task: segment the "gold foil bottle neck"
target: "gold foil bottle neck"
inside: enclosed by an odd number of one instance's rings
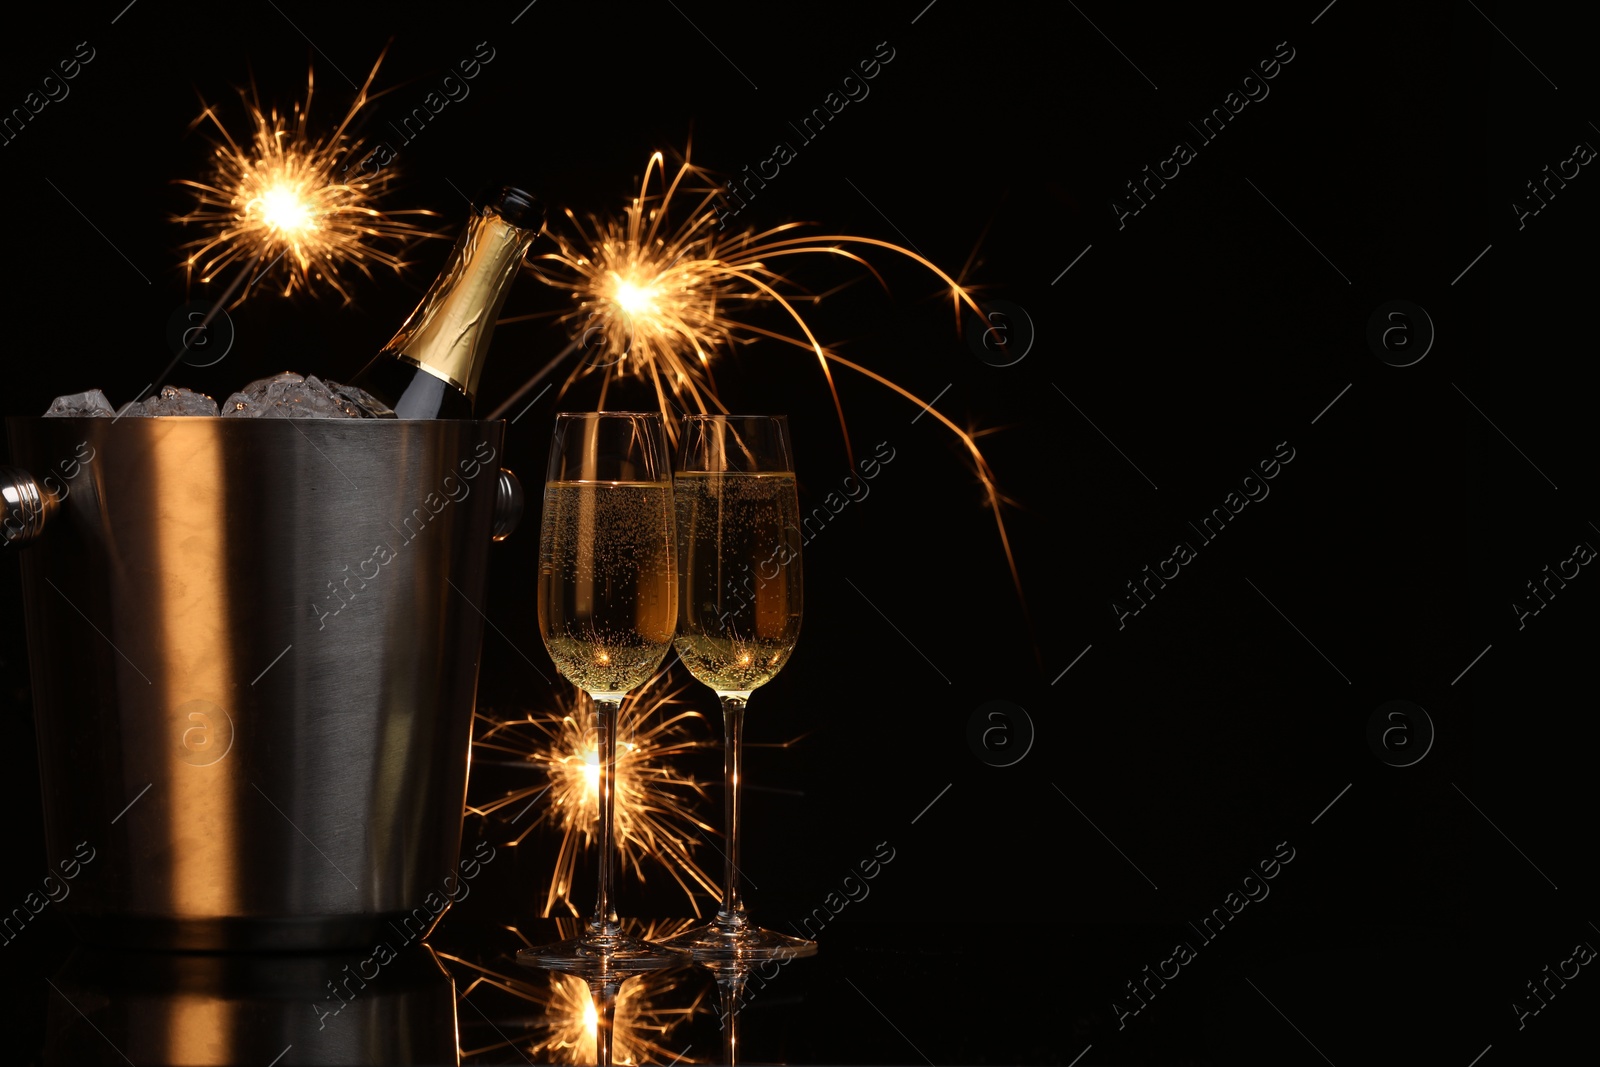
[[[523,256],[540,231],[515,227],[490,209],[472,218],[438,279],[384,350],[438,377],[474,399],[495,323]]]

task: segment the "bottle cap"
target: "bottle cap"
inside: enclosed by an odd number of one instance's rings
[[[546,207],[532,194],[515,186],[489,186],[473,201],[478,214],[495,214],[514,226],[528,230],[541,231],[546,217]]]

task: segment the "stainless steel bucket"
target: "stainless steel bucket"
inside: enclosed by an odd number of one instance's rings
[[[0,473],[4,533],[21,560],[50,867],[58,889],[49,894],[86,937],[99,943],[198,950],[351,948],[420,936],[469,888],[459,853],[489,545],[513,526],[522,504],[515,478],[498,466],[502,422],[165,418],[8,419],[14,468]]]

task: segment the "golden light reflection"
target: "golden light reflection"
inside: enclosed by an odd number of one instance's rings
[[[171,994],[165,1001],[165,1032],[161,1047],[168,1063],[173,1067],[202,1067],[215,1063],[219,1049],[229,1048],[238,1038],[242,1029],[243,1015],[238,1002],[208,993],[180,993]]]
[[[157,483],[170,488],[161,500],[159,522],[152,522],[163,603],[140,607],[142,616],[163,619],[155,684],[164,690],[162,702],[178,716],[162,734],[129,741],[160,746],[160,765],[169,769],[162,787],[169,827],[171,878],[167,908],[182,918],[210,919],[242,913],[241,850],[248,846],[234,833],[240,783],[227,762],[236,726],[232,716],[245,713],[236,703],[231,711],[220,704],[242,687],[234,672],[228,603],[213,594],[228,583],[228,542],[217,533],[225,528],[228,486],[223,467],[223,450],[205,425],[185,419],[159,447],[149,448],[144,461],[154,465]]]
[[[481,1004],[485,988],[502,991],[538,1008],[541,1014],[531,1016],[523,1009],[516,1014],[526,1022],[524,1032],[513,1036],[503,1023],[496,1023],[494,1031],[501,1039],[484,1047],[459,1049],[463,1064],[512,1047],[533,1062],[595,1064],[600,1014],[588,983],[574,976],[521,967],[505,972],[439,951],[439,956],[472,975],[457,998],[463,1001],[476,995],[475,1011],[462,1013],[463,1017],[492,1017]],[[622,982],[616,991],[612,1029],[612,1064],[693,1063],[668,1043],[675,1031],[694,1016],[711,991],[693,972],[681,970],[635,977]],[[657,942],[690,927],[690,921],[644,924],[637,936]],[[680,992],[688,982],[701,987],[687,1004]],[[507,928],[530,948],[532,943],[512,926]]]

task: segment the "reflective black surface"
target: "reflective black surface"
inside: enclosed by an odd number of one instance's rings
[[[1029,946],[1008,945],[994,924],[963,918],[940,926],[839,923],[815,958],[750,965],[740,978],[696,965],[626,980],[614,992],[612,1063],[727,1063],[758,1064],[1256,1064],[1430,1062],[1468,1062],[1488,1044],[1514,1050],[1501,1063],[1558,1051],[1587,1024],[1582,988],[1547,997],[1548,1020],[1530,1015],[1519,1033],[1499,991],[1462,980],[1465,972],[1506,945],[1467,928],[1413,924],[1304,927],[1267,921],[1248,929],[1242,924],[1209,943],[1186,925],[1107,927],[1048,924]],[[606,1009],[579,978],[518,966],[512,955],[525,941],[568,934],[571,927],[536,919],[516,931],[468,923],[444,924],[429,950],[409,950],[381,967],[359,955],[243,957],[123,954],[80,949],[13,992],[28,1010],[5,1062],[48,1064],[449,1064],[592,1063]],[[1159,978],[1174,941],[1190,943],[1197,954],[1165,982]],[[949,953],[924,947],[934,933],[956,945]],[[1364,984],[1350,983],[1352,972],[1374,976]]]
[[[410,948],[380,963],[364,956],[164,954],[79,950],[41,984],[45,991],[43,1064],[55,1067],[83,1064],[189,1065],[234,1063],[313,1064],[426,1064],[455,1062],[455,994],[451,978],[427,948]]]

